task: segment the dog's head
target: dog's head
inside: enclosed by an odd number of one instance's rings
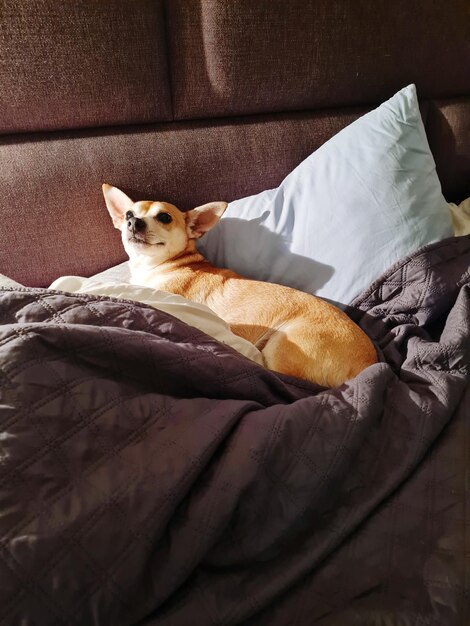
[[[121,231],[124,248],[131,259],[135,259],[142,255],[156,265],[180,255],[190,246],[190,242],[200,237],[217,223],[227,207],[227,202],[214,202],[206,204],[186,212],[182,212],[175,206],[166,202],[152,201],[144,201],[134,202],[123,192],[115,187],[104,184],[103,189],[106,205],[113,221],[114,226]]]

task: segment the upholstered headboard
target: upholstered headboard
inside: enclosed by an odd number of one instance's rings
[[[468,1],[464,0],[374,0],[112,0],[33,0],[26,2],[0,0],[0,212],[0,271],[27,285],[46,285],[61,274],[89,275],[125,259],[119,238],[107,214],[101,194],[102,181],[119,186],[136,199],[168,199],[184,209],[214,199],[232,200],[275,186],[298,163],[340,129],[408,83],[416,83],[421,102],[423,119],[446,199],[454,201],[470,196],[470,53]]]

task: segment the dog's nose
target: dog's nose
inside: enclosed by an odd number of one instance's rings
[[[136,231],[141,231],[145,229],[145,221],[140,218],[133,216],[128,219],[127,224],[129,230]]]

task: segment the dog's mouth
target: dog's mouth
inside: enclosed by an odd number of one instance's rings
[[[133,235],[128,238],[128,242],[141,246],[163,246],[166,244],[163,242],[157,242],[151,243],[145,240],[145,238],[138,237],[137,235]]]

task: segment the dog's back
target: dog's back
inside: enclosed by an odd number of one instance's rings
[[[370,339],[342,311],[318,298],[284,286],[243,278],[230,270],[216,268],[197,253],[193,253],[183,265],[180,258],[177,263],[168,262],[142,278],[148,286],[175,293],[206,305],[229,324],[232,332],[250,341],[262,352],[267,367],[278,372],[309,380],[323,386],[336,386],[353,377],[368,366],[376,362],[376,351]]]

